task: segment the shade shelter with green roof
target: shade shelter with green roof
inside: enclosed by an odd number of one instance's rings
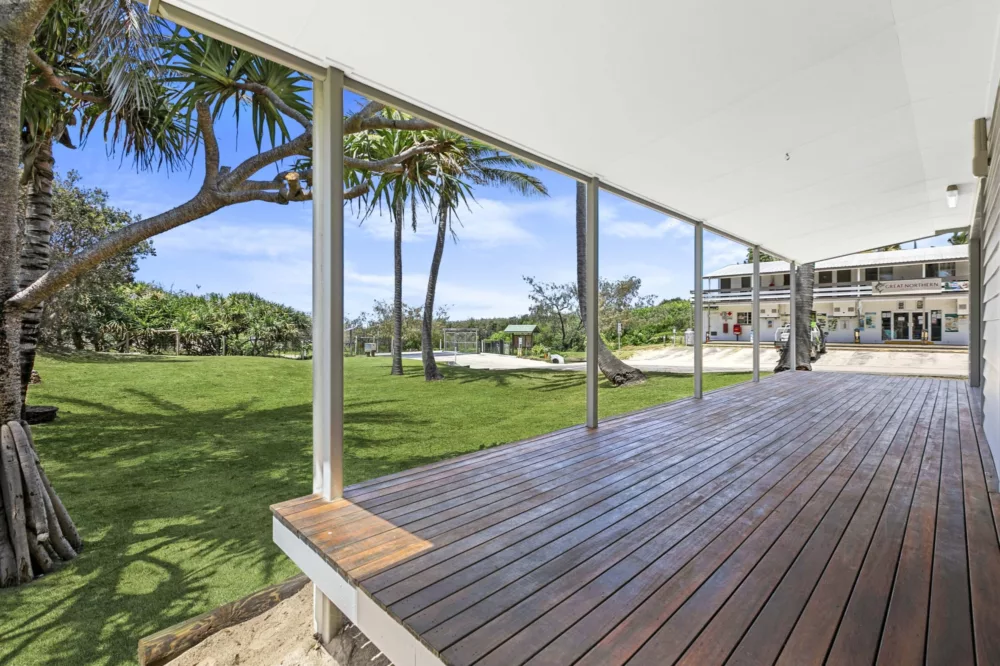
[[[533,335],[539,331],[538,325],[532,324],[511,324],[506,327],[504,332],[511,334],[511,346],[515,353],[520,353],[523,351],[530,350],[533,345]]]

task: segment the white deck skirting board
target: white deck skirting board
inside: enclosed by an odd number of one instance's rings
[[[282,550],[343,613],[353,623],[397,666],[443,666],[444,662],[435,655],[401,624],[368,596],[352,585],[310,547],[277,519],[273,518],[273,540]]]

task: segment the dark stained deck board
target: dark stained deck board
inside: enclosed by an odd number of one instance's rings
[[[935,379],[785,372],[754,385],[749,383],[602,421],[596,432],[579,426],[357,484],[332,503],[312,494],[273,506],[274,515],[448,664],[597,664],[920,663],[1000,663],[1000,550],[996,476],[982,430],[977,397],[964,383]]]
[[[966,527],[968,551],[972,617],[977,664],[1000,664],[1000,547],[989,497],[990,475],[984,473],[984,461],[980,448],[976,426],[972,417],[972,407],[968,390],[958,390],[958,419],[961,448]]]
[[[538,585],[544,580],[540,568],[544,565],[546,574],[564,572],[620,538],[628,536],[651,520],[669,520],[664,513],[668,510],[679,517],[699,506],[720,492],[733,493],[735,488],[743,488],[770,468],[765,460],[787,444],[785,427],[766,429],[754,447],[741,450],[740,454],[692,478],[683,485],[638,508],[621,520],[614,513],[606,514],[577,528],[556,540],[545,542],[545,547],[530,551],[535,545],[528,540],[492,555],[423,589],[390,608],[421,631],[427,630],[458,613],[485,596],[515,582],[522,586],[528,581],[520,580],[531,573],[531,584]],[[523,551],[529,551],[524,557],[514,560]],[[504,594],[509,596],[513,588],[508,587]],[[753,475],[753,469],[763,467]]]
[[[846,487],[835,496],[837,488],[828,486],[832,476],[809,502],[727,601],[686,652],[680,663],[725,662],[765,604],[769,607],[772,622],[768,628],[769,634],[760,645],[753,651],[744,646],[744,652],[733,656],[736,663],[758,663],[775,658],[788,631],[787,625],[782,630],[773,626],[775,615],[788,622],[791,600],[787,595],[775,594],[777,587],[784,583],[797,588],[800,607],[802,603],[802,590],[812,588],[819,577],[820,564],[829,557],[861,500],[860,491],[862,485],[867,485],[866,495],[878,487],[878,474],[889,473],[901,457],[894,455],[892,448],[904,445],[913,435],[915,424],[926,409],[925,397],[933,402],[933,396],[917,395],[898,430],[873,480],[869,483],[871,469],[857,469]]]
[[[957,392],[950,385],[944,433],[941,474],[938,502],[938,514],[933,563],[926,652],[925,660],[929,666],[974,663],[974,653],[970,604],[970,595],[964,509],[962,466],[958,423]]]
[[[629,465],[639,472],[641,466],[652,467],[668,453],[675,454],[665,462],[678,463],[685,459],[690,460],[710,447],[717,448],[727,433],[758,417],[758,411],[750,410],[745,413],[737,413],[724,429],[713,426],[707,418],[692,431],[700,440],[698,449],[685,447],[680,443],[673,447],[664,447],[660,438],[667,438],[674,432],[644,431],[635,434],[639,445],[602,444],[603,455],[594,455],[576,463],[570,468],[544,469],[544,474],[536,476],[534,472],[523,475],[526,480],[513,486],[493,488],[491,493],[484,497],[470,496],[471,501],[456,500],[417,512],[391,519],[396,529],[389,531],[370,530],[369,534],[355,536],[354,534],[338,540],[324,539],[317,542],[339,559],[391,541],[394,536],[391,532],[403,532],[418,533],[422,536],[433,536],[483,516],[495,519],[497,512],[525,497],[530,498],[565,484],[581,471],[606,469],[609,464],[625,461],[633,457],[650,453],[649,457],[638,466],[630,461]]]
[[[726,472],[730,466],[743,464],[747,456],[754,457],[760,446],[770,445],[778,435],[772,432],[773,425],[764,420],[756,427],[748,427],[743,430],[743,439],[737,443],[721,443],[714,447],[713,455],[702,460],[678,474],[649,489],[650,499],[655,499],[662,492],[672,496],[674,502],[687,496],[682,491],[688,492],[698,488],[700,484]],[[586,514],[582,512],[574,515],[569,519],[579,524]],[[454,559],[445,563],[448,571],[452,571],[459,562]],[[493,542],[488,545],[488,553],[494,553],[499,543]],[[681,464],[695,461],[702,455],[698,454],[685,459]],[[400,584],[392,587],[395,597],[402,597],[398,594]],[[634,504],[636,509],[642,505],[637,497]],[[509,553],[511,549],[506,549],[495,554]],[[524,542],[518,542],[515,547],[521,548]],[[414,578],[409,578],[404,582],[408,583]]]
[[[627,541],[618,547],[626,557],[619,559],[602,554],[525,600],[450,649],[452,655],[466,648],[503,640],[505,630],[512,625],[518,632],[489,654],[483,663],[501,663],[517,659],[520,654],[530,656],[546,645],[551,627],[566,629],[586,615],[586,620],[575,626],[550,647],[548,651],[580,648],[579,636],[598,636],[605,633],[655,589],[660,581],[668,578],[723,531],[738,523],[746,528],[762,518],[797,486],[796,476],[808,474],[825,456],[830,437],[836,437],[841,425],[855,413],[851,409],[834,417],[834,425],[828,426],[817,435],[804,431],[791,438],[789,446],[795,449],[794,456],[781,461],[746,489],[737,488],[732,492],[720,492],[679,523],[637,549]],[[545,612],[546,622],[524,625],[537,612]],[[737,529],[723,548],[738,544]],[[857,395],[857,407],[864,408],[865,396]]]
[[[409,530],[409,518],[419,519],[427,514],[419,512],[428,508],[434,513],[454,506],[469,509],[468,501],[476,501],[507,491],[513,481],[520,485],[530,484],[536,469],[539,475],[558,475],[560,464],[569,456],[581,454],[586,464],[586,455],[596,456],[602,452],[616,452],[617,445],[622,441],[638,446],[651,437],[666,437],[684,426],[687,420],[679,418],[652,422],[644,426],[631,424],[628,433],[605,432],[591,433],[581,428],[577,435],[585,441],[586,450],[562,446],[550,458],[539,460],[530,457],[521,467],[503,475],[497,475],[497,470],[492,470],[492,476],[473,485],[467,477],[461,477],[456,490],[442,492],[438,483],[434,483],[425,491],[396,501],[393,505],[384,504],[378,508],[378,514],[385,521],[392,521],[393,525]],[[322,506],[297,517],[297,524],[307,536],[323,531],[331,516],[349,541],[351,532],[344,525],[346,518],[365,515],[365,511],[356,510],[352,513],[340,505],[321,514]],[[726,409],[724,405],[713,405],[711,409],[699,410],[688,418],[711,423],[713,418]],[[760,407],[747,404],[736,414],[751,414]],[[532,474],[524,474],[529,464],[532,469]],[[335,545],[324,542],[324,547]],[[596,460],[590,457],[591,465]]]
[[[669,607],[675,610],[632,658],[632,663],[648,663],[651,657],[669,663],[680,657],[688,645],[743,578],[777,540],[798,522],[806,533],[823,515],[825,510],[847,484],[864,488],[889,448],[903,420],[902,412],[913,398],[914,383],[909,383],[896,397],[886,396],[888,403],[880,405],[863,421],[859,422],[842,455],[824,461],[828,468],[812,474],[786,498],[722,561],[714,560],[711,567],[703,564],[691,568],[692,580],[700,585],[696,590],[681,589],[681,595],[671,595]]]
[[[435,544],[441,546],[404,564],[374,575],[366,586],[375,591],[380,591],[403,580],[408,579],[431,567],[438,567],[438,572],[442,569],[451,570],[455,565],[453,558],[478,545],[488,543],[490,548],[501,548],[516,542],[540,529],[560,520],[571,517],[592,502],[602,499],[600,489],[589,487],[576,492],[572,502],[558,502],[559,508],[553,512],[542,506],[537,511],[545,515],[538,520],[526,523],[522,514],[471,535],[456,534],[436,538]],[[698,455],[705,442],[698,442],[693,445],[688,445],[682,457],[693,457]],[[678,438],[679,443],[684,443],[686,438]],[[664,462],[676,463],[675,458]],[[457,541],[453,540],[455,536],[463,537]]]
[[[614,611],[614,621],[624,612],[629,615],[616,624],[598,613],[592,613],[572,631],[578,635],[592,629],[605,637],[580,661],[588,664],[619,663],[630,658],[673,614],[744,542],[758,527],[780,508],[779,519],[801,497],[808,498],[828,476],[838,468],[847,470],[863,456],[871,442],[862,440],[865,432],[882,418],[883,409],[889,398],[873,399],[871,395],[863,393],[859,397],[863,407],[858,411],[850,410],[819,435],[823,444],[809,460],[783,479],[781,484],[759,498],[751,495],[748,499],[757,501],[739,522],[723,515],[716,529],[693,535],[674,552],[668,552],[651,568],[630,582],[617,595],[618,601],[605,608]],[[715,536],[720,527],[724,531]]]

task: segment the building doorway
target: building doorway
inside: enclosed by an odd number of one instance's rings
[[[891,312],[887,311],[881,312],[882,332],[882,340],[884,341],[893,339],[892,316]]]
[[[926,315],[924,312],[915,312],[911,314],[912,320],[912,329],[911,331],[912,339],[918,341],[922,340],[925,329]]]
[[[896,312],[893,317],[893,340],[909,340],[909,334],[910,314],[907,312]]]
[[[932,342],[942,342],[942,310],[932,310],[930,316],[930,333]]]

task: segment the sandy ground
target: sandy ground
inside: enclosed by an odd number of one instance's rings
[[[322,647],[312,635],[312,585],[307,585],[303,590],[263,614],[244,623],[219,632],[170,662],[170,666],[284,666],[341,666]]]
[[[297,594],[257,617],[219,632],[169,663],[170,666],[394,666],[354,625],[348,625],[329,647],[330,651],[325,650],[312,634],[313,587],[310,583]],[[334,658],[330,652],[339,656]]]
[[[814,370],[819,371],[931,376],[938,377],[966,377],[968,372],[968,354],[945,350],[931,350],[925,351],[888,349],[882,350],[868,347],[857,349],[831,349],[814,364]],[[628,359],[629,364],[647,371],[693,373],[693,349],[680,347],[641,350]],[[501,370],[538,369],[584,371],[586,366],[581,363],[558,365],[530,359],[490,354],[467,354],[458,356],[458,364],[476,369]],[[705,347],[703,355],[704,371],[709,372],[743,372],[752,370],[752,349],[748,347],[725,346],[721,347]],[[770,345],[761,345],[761,370],[772,370],[778,360],[778,352]],[[451,361],[450,356],[441,360]]]

